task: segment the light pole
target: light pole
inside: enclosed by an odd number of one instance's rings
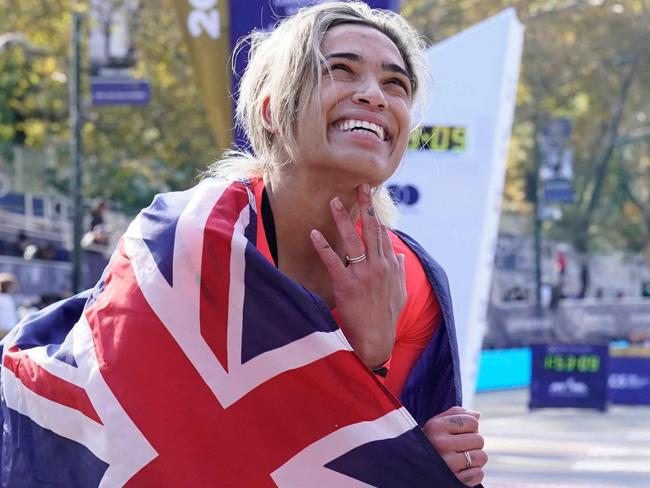
[[[70,180],[73,203],[73,272],[72,281],[74,293],[80,293],[82,286],[82,252],[81,243],[83,228],[82,168],[81,162],[82,156],[81,130],[82,124],[81,93],[80,87],[81,73],[80,65],[81,61],[80,43],[81,31],[81,15],[77,8],[73,8],[72,16],[71,57],[69,83],[69,121],[71,133],[70,144],[71,176]]]

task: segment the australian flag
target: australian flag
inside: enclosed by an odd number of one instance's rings
[[[409,411],[382,386],[354,353],[322,299],[281,274],[255,247],[257,218],[253,193],[247,181],[228,183],[207,179],[192,190],[161,195],[136,217],[121,240],[100,282],[94,289],[58,303],[22,321],[2,342],[1,392],[2,450],[1,486],[18,487],[177,487],[181,486],[255,488],[462,487],[427,440]]]

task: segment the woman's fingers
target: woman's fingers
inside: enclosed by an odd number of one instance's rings
[[[451,453],[445,456],[444,459],[451,471],[465,484],[469,486],[474,486],[481,482],[484,476],[483,467],[488,463],[488,457],[485,451],[481,450],[467,450],[469,451]],[[470,456],[471,462],[469,468],[466,453]]]
[[[380,229],[381,239],[384,257],[385,255],[388,259],[397,257],[396,256],[388,231],[387,227],[381,224]]]
[[[438,433],[452,434],[457,434],[478,432],[479,423],[475,416],[462,412],[464,413],[455,413],[450,415],[438,416],[434,417],[427,422],[423,428],[425,433],[429,436],[434,436]]]
[[[398,274],[400,282],[400,285],[404,295],[404,301],[406,301],[406,283],[405,258],[405,254],[399,254],[395,257],[397,257],[398,266],[399,270]]]
[[[478,468],[472,468],[456,473],[457,478],[463,483],[467,486],[471,487],[475,486],[479,484],[483,481],[484,477],[484,472],[482,468],[476,467]]]
[[[489,459],[484,449],[484,437],[478,433],[480,413],[455,406],[432,418],[424,425],[423,430],[428,439],[445,461],[449,468],[461,482],[468,486],[474,486],[480,483],[484,477],[483,468]]]
[[[327,270],[335,286],[339,286],[343,283],[347,277],[345,267],[339,257],[329,244],[323,235],[318,230],[314,229],[310,234],[313,246]]]
[[[312,231],[312,239],[314,246],[332,279],[334,298],[342,329],[353,348],[366,365],[373,367],[384,363],[390,355],[394,345],[396,323],[406,299],[404,280],[400,273],[400,261],[392,250],[390,256],[385,255],[382,234],[383,230],[373,208],[368,185],[361,185],[357,190],[357,202],[361,227],[350,219],[350,215],[338,196],[331,200],[330,208],[338,235],[329,237],[341,241],[341,248],[334,252],[320,233]],[[346,254],[351,261],[341,259],[339,254]],[[390,244],[390,238],[386,236],[386,242]]]
[[[382,240],[382,227],[376,215],[372,200],[370,194],[370,188],[368,184],[364,184],[357,187],[360,213],[360,218],[362,226],[363,238],[368,256],[370,261],[384,256],[384,248]]]
[[[363,255],[366,251],[365,247],[355,227],[351,221],[349,215],[342,202],[338,197],[334,197],[330,203],[333,217],[338,231],[343,241],[344,250],[347,256],[351,258],[355,258]]]
[[[485,466],[488,461],[487,453],[481,449],[473,449],[452,454],[454,458],[451,462],[452,471],[458,472],[473,468],[479,468]],[[465,452],[469,455],[471,461],[470,468],[467,467],[468,461]]]

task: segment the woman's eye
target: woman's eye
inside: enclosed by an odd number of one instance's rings
[[[386,82],[389,84],[394,84],[406,90],[406,87],[402,81],[398,79],[390,79]]]
[[[387,80],[387,82],[386,83],[390,85],[394,85],[400,88],[408,95],[409,91],[404,81],[398,78],[394,78]]]
[[[351,69],[347,66],[343,64],[334,64],[330,66],[330,70],[333,71],[338,70],[342,70],[346,72],[351,73]]]

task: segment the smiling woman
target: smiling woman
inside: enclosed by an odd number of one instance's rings
[[[404,153],[410,130],[411,81],[401,54],[395,45],[385,34],[369,26],[350,24],[339,24],[329,29],[322,38],[321,49],[325,61],[318,98],[313,96],[305,108],[305,113],[317,114],[321,117],[305,117],[304,123],[297,124],[295,155],[299,164],[292,166],[298,168],[311,164],[319,167],[318,178],[345,180],[353,188],[365,183],[374,188],[378,187],[395,171]],[[315,174],[311,179],[320,187]],[[349,161],[359,162],[352,166]]]
[[[460,405],[460,390],[450,301],[443,271],[412,239],[391,230],[396,214],[396,207],[383,185],[400,164],[408,144],[415,113],[422,101],[420,85],[426,70],[422,40],[403,18],[391,12],[372,10],[363,3],[325,3],[301,10],[298,14],[280,23],[273,32],[252,34],[248,67],[242,79],[237,108],[238,121],[250,139],[251,153],[232,153],[212,166],[207,174],[228,181],[246,177],[258,207],[257,246],[278,271],[323,300],[359,359],[376,375],[376,379],[407,404],[413,414],[426,422],[424,431],[457,477],[466,484],[478,484],[483,476],[482,467],[487,460],[474,414],[453,405]],[[446,421],[455,414],[466,417],[455,425]],[[428,381],[440,386],[425,393],[422,387]]]
[[[383,186],[398,166],[408,145],[413,111],[421,94],[422,43],[415,31],[396,13],[373,10],[361,2],[335,2],[308,7],[280,23],[275,32],[252,35],[249,65],[242,79],[237,108],[238,119],[250,141],[250,153],[232,153],[211,167],[206,178],[192,190],[161,195],[131,223],[95,289],[54,305],[19,324],[3,341],[0,412],[3,425],[1,486],[105,486],[342,487],[363,486],[452,488],[479,485],[487,458],[478,429],[478,413],[462,409],[459,364],[449,289],[444,271],[413,239],[392,228],[395,206]]]

